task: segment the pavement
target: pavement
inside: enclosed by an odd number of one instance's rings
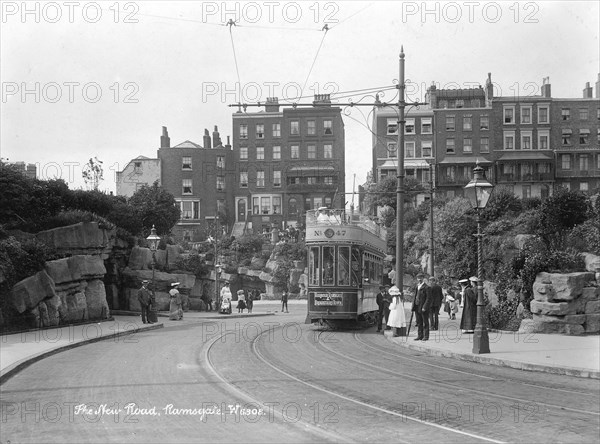
[[[495,330],[488,330],[489,345],[490,353],[479,354],[473,353],[473,334],[463,333],[460,328],[461,311],[456,314],[456,320],[449,320],[446,312],[439,315],[439,331],[430,331],[429,341],[416,341],[417,333],[414,320],[408,336],[393,337],[392,330],[387,330],[383,332],[390,341],[400,346],[431,355],[451,358],[491,365],[509,367],[517,369],[588,378],[600,379],[600,335],[573,336],[553,334],[523,333]],[[405,309],[407,323],[410,318],[409,310]]]
[[[492,365],[510,367],[518,369],[589,378],[600,379],[600,336],[572,336],[489,331],[490,354],[472,354],[473,334],[462,334],[460,327],[460,311],[456,320],[449,320],[444,312],[440,317],[440,327],[438,331],[431,331],[429,341],[415,341],[416,330],[413,324],[408,337],[393,337],[391,330],[384,331],[385,337],[396,345],[429,354]],[[126,341],[130,335],[145,331],[180,326],[180,322],[168,320],[168,313],[159,312],[158,324],[142,324],[140,315],[132,312],[114,311],[111,319],[96,323],[73,325],[4,335],[0,336],[0,384],[32,363],[59,352],[100,340]],[[221,320],[276,315],[289,315],[280,311],[280,304],[276,301],[255,301],[253,313],[222,315],[215,312],[184,312],[184,323],[193,323],[217,319]],[[292,301],[288,303],[292,316],[306,311],[306,301]],[[406,310],[406,319],[410,319],[410,312]]]

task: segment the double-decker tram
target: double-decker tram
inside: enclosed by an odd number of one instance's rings
[[[383,279],[383,261],[386,251],[386,230],[362,215],[349,216],[342,210],[320,209],[308,211],[306,218],[306,241],[308,264],[308,310],[306,322],[335,327],[369,324],[375,321],[377,311],[376,296]]]

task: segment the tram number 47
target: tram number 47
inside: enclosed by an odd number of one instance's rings
[[[338,230],[336,231],[329,229],[325,231],[325,232],[321,230],[315,230],[314,233],[315,236],[323,236],[324,234],[328,237],[332,237],[334,234],[338,236],[345,236],[346,232],[346,230]]]

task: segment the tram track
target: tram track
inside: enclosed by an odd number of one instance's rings
[[[405,361],[410,361],[422,365],[442,370],[466,375],[482,379],[493,380],[498,380],[498,376],[487,376],[477,372],[461,370],[449,365],[433,364],[425,360],[417,359],[413,357],[409,357],[406,353],[399,353],[391,350],[387,347],[377,345],[370,341],[368,342],[361,338],[371,336],[361,332],[354,333],[355,340],[363,346],[375,351],[394,357],[403,359]],[[579,390],[569,390],[545,385],[535,384],[512,378],[502,377],[502,380],[513,383],[540,389],[572,394],[586,397],[597,398],[598,394],[587,391]]]
[[[451,427],[408,415],[388,400],[382,399],[378,402],[374,402],[368,397],[357,396],[350,390],[344,390],[336,383],[332,387],[314,380],[303,370],[293,369],[279,358],[276,351],[270,350],[265,341],[266,332],[261,332],[247,345],[252,356],[259,361],[261,365],[299,386],[310,389],[311,393],[307,398],[316,399],[325,395],[327,400],[334,398],[349,406],[343,409],[348,412],[354,411],[359,407],[361,412],[360,416],[372,415],[364,412],[364,408],[386,418],[386,424],[393,418],[392,423],[402,420],[403,424],[410,422],[417,426],[421,431],[414,434],[419,437],[423,428],[438,430],[444,438],[445,442],[462,442],[466,439],[470,441],[485,442],[503,442],[502,440],[476,433]],[[261,403],[258,396],[249,394],[246,390],[240,388],[240,381],[220,373],[211,357],[211,353],[221,337],[212,340],[205,350],[204,357],[211,371],[224,385],[237,394],[250,402]],[[348,441],[348,436],[341,436],[334,431],[333,435],[328,436],[334,440]],[[394,441],[403,442],[413,442],[415,441],[405,441],[398,437],[394,437]],[[318,428],[318,432],[323,432],[323,428]],[[455,438],[450,438],[451,433]]]

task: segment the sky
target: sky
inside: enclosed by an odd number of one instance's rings
[[[370,107],[346,107],[349,102],[371,103],[379,89],[384,100],[395,101],[393,85],[398,84],[400,47],[404,47],[407,101],[423,101],[427,87],[433,83],[439,88],[478,87],[491,72],[496,95],[538,95],[543,77],[550,77],[553,97],[581,97],[586,81],[594,85],[600,70],[600,2],[489,2],[277,1],[237,2],[157,1],[42,2],[0,1],[0,81],[2,89],[0,108],[0,158],[37,164],[39,179],[63,178],[73,189],[87,187],[82,178],[83,167],[93,156],[103,161],[104,177],[99,189],[115,192],[115,172],[123,169],[131,159],[141,155],[156,159],[163,125],[168,127],[172,147],[188,139],[202,145],[204,130],[218,126],[223,141],[232,134],[232,113],[238,109],[227,106],[238,102],[255,103],[275,95],[284,103],[311,102],[313,93],[330,93],[343,112],[346,134],[346,191],[365,182],[371,163]]]

